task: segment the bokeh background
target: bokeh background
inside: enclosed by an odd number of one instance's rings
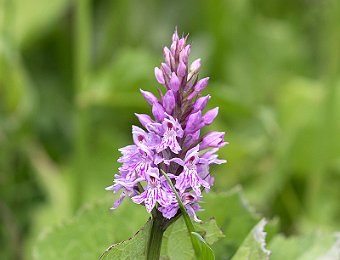
[[[0,259],[31,259],[31,246],[44,229],[72,215],[84,205],[110,195],[103,189],[111,184],[118,165],[116,161],[119,156],[117,149],[131,142],[131,124],[138,124],[133,112],[149,113],[150,109],[139,93],[139,87],[154,92],[157,85],[152,69],[162,61],[162,47],[169,44],[176,25],[180,33],[189,34],[192,50],[191,60],[202,57],[201,75],[212,77],[205,92],[212,95],[209,107],[220,106],[220,114],[212,128],[227,133],[226,138],[231,144],[220,151],[220,157],[228,159],[228,164],[213,168],[216,178],[215,191],[228,190],[238,185],[242,186],[246,197],[260,215],[279,220],[280,232],[290,236],[318,229],[332,231],[340,229],[340,78],[339,72],[340,52],[340,2],[336,0],[298,0],[276,1],[254,0],[196,0],[182,1],[132,0],[98,1],[82,0],[77,1],[57,0],[0,0],[0,255]]]

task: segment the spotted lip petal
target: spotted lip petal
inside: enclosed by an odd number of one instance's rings
[[[157,201],[161,206],[167,206],[171,201],[168,194],[166,192],[162,186],[160,180],[154,177],[151,177],[148,182],[148,186],[144,192],[139,195],[132,197],[133,202],[137,203],[138,204],[144,203],[148,212],[150,213],[153,209],[155,206]]]
[[[178,121],[179,120],[175,120],[171,115],[165,114],[168,116],[164,120],[162,124],[163,130],[161,131],[162,135],[162,140],[159,146],[156,148],[157,152],[160,152],[168,148],[174,153],[177,154],[181,151],[181,148],[178,142],[177,138],[179,138],[183,137],[183,133],[184,133],[181,126]]]

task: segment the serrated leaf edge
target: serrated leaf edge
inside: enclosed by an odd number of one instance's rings
[[[253,231],[253,236],[256,242],[257,241],[260,245],[261,249],[268,257],[271,255],[271,251],[266,248],[266,243],[265,239],[267,234],[264,230],[265,225],[269,222],[264,218],[254,227]]]

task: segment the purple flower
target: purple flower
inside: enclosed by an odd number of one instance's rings
[[[162,185],[162,183],[166,182],[166,181],[164,177],[165,176],[159,177],[159,171],[157,168],[153,168],[152,171],[149,171],[149,175],[147,177],[148,185],[145,190],[144,192],[139,195],[132,197],[133,202],[137,203],[138,204],[144,203],[148,212],[150,213],[155,206],[157,201],[161,206],[167,206],[171,201],[168,194],[164,189]]]
[[[160,144],[156,149],[158,153],[166,149],[166,148],[170,148],[170,150],[176,154],[181,150],[181,148],[178,142],[177,137],[181,138],[182,136],[183,138],[183,132],[182,128],[177,119],[176,120],[171,116],[166,114],[167,116],[162,123],[163,124],[157,123],[152,123],[148,124],[148,128],[151,132],[153,131],[157,134],[162,137],[162,140]]]
[[[187,211],[189,215],[193,217],[196,222],[200,222],[202,221],[197,218],[196,212],[201,210],[199,204],[198,206],[199,198],[201,197],[198,197],[190,193],[183,193],[181,197],[181,200]],[[176,199],[166,206],[159,207],[159,209],[158,210],[162,213],[165,218],[170,219],[176,215],[179,209],[179,205]]]
[[[121,204],[123,200],[126,196],[130,196],[130,197],[136,194],[137,189],[137,185],[142,179],[143,178],[138,178],[133,181],[128,181],[120,176],[116,175],[115,184],[110,186],[105,189],[108,190],[113,190],[116,194],[119,190],[124,189],[119,198],[114,204],[111,208],[111,209],[115,209]]]
[[[184,160],[180,159],[181,158],[176,158],[169,160],[183,166],[183,170],[176,179],[176,183],[175,187],[183,194],[187,188],[192,188],[198,197],[201,195],[201,186],[206,187],[204,188],[210,189],[209,184],[198,176],[197,169],[197,165],[201,163],[207,163],[207,160],[203,159],[198,156],[199,146],[199,145],[189,150],[186,154]]]
[[[215,148],[210,150],[205,152],[205,153],[200,156],[204,159],[205,159],[208,165],[213,164],[222,164],[227,162],[226,160],[222,160],[218,159],[218,155],[214,153],[218,151],[218,148]]]
[[[135,180],[136,178],[141,177],[145,178],[146,175],[149,169],[154,167],[154,163],[156,156],[153,151],[144,146],[139,147],[135,145],[131,145],[120,149],[123,155],[117,161],[123,164],[119,169],[120,173],[125,176],[123,177],[128,181]]]
[[[199,202],[199,197],[189,193],[186,193],[182,195],[182,201],[184,205],[187,210],[188,214],[193,217],[193,219],[197,222],[201,222],[201,220],[199,220],[196,214],[197,211],[201,211],[201,209],[198,203],[196,202]]]
[[[205,150],[203,149],[215,147],[216,148],[220,148],[227,144],[228,144],[228,142],[224,142],[224,132],[220,132],[213,131],[209,132],[203,137],[200,147],[200,150]]]
[[[150,104],[153,118],[146,114],[135,114],[143,127],[132,126],[132,134],[133,144],[119,149],[122,155],[117,161],[122,164],[119,168],[119,173],[115,174],[114,183],[105,189],[115,192],[121,192],[119,199],[113,204],[112,209],[116,208],[121,204],[125,197],[129,197],[137,204],[144,205],[149,213],[156,210],[162,213],[164,218],[170,219],[180,214],[179,205],[174,192],[164,176],[160,175],[160,171],[166,173],[173,183],[187,212],[196,221],[200,221],[196,215],[201,209],[199,205],[203,191],[209,192],[214,182],[214,178],[210,173],[210,164],[224,164],[225,160],[218,159],[217,150],[227,144],[224,140],[224,132],[211,131],[201,137],[201,130],[212,123],[218,114],[218,107],[204,112],[211,95],[199,97],[200,93],[208,86],[209,77],[199,79],[199,74],[201,67],[201,59],[196,59],[190,64],[188,63],[191,47],[187,42],[187,37],[179,37],[176,30],[172,37],[172,43],[170,48],[164,46],[163,51],[165,62],[154,69],[156,80],[162,87],[158,89],[158,98],[153,93],[141,89],[140,91],[146,102]]]

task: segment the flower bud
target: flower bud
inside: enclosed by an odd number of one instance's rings
[[[197,131],[199,128],[200,124],[202,121],[201,111],[198,111],[198,112],[191,114],[188,118],[188,119],[185,130],[186,133],[191,133]]]
[[[184,49],[180,52],[179,57],[179,61],[184,63],[185,64],[189,63],[188,62],[188,56],[185,49]]]
[[[190,67],[190,73],[193,73],[194,74],[199,72],[201,65],[201,59],[199,59],[201,58],[197,59],[194,61],[192,63]]]
[[[187,67],[183,61],[180,61],[180,62],[177,69],[177,75],[180,77],[185,77],[185,76],[187,73]]]
[[[184,64],[188,64],[188,58],[190,54],[190,47],[191,49],[190,45],[186,45],[188,46],[185,46],[183,50],[181,50],[179,58],[180,62],[182,61]]]
[[[165,110],[168,114],[172,114],[172,113],[174,109],[176,104],[175,103],[175,98],[174,94],[172,90],[168,90],[164,97],[163,98],[163,106]]]
[[[200,92],[208,85],[209,77],[205,77],[207,78],[204,78],[198,81],[196,84],[194,88],[195,88],[195,92],[199,93]]]
[[[164,120],[165,116],[165,111],[163,107],[157,102],[158,103],[153,103],[152,110],[152,112],[155,118],[158,122],[162,122]]]
[[[157,67],[156,66],[154,70],[155,76],[156,78],[159,83],[163,85],[165,84],[164,77],[162,70]]]
[[[216,148],[220,148],[227,144],[227,142],[224,142],[224,134],[226,133],[222,132],[212,131],[213,132],[209,132],[204,136],[200,145],[200,150],[203,150],[207,148],[212,148],[212,147]]]
[[[175,73],[176,72],[173,72],[170,80],[170,88],[175,92],[177,92],[179,89],[180,85],[180,81]]]
[[[172,36],[172,41],[174,42],[179,40],[177,29],[178,28],[176,28]]]
[[[196,112],[200,110],[202,111],[206,106],[208,102],[211,97],[210,95],[206,95],[208,96],[204,96],[197,99],[193,106],[193,112]]]
[[[145,91],[141,89],[140,90],[140,91],[142,94],[145,100],[151,105],[156,102],[157,104],[158,100],[157,97],[152,94],[151,92]]]
[[[215,108],[210,110],[206,112],[206,113],[202,118],[205,125],[210,125],[214,120],[218,114],[218,112],[219,108],[217,107]]]
[[[135,113],[135,114],[142,125],[145,127],[148,126],[146,125],[153,122],[153,121],[149,115],[143,114],[139,114]]]
[[[178,44],[178,50],[183,50],[186,45],[186,39],[182,37],[183,38],[179,39]]]
[[[200,135],[200,129],[190,134],[187,135],[191,138],[188,140],[188,145],[190,142],[190,145],[199,139]]]
[[[178,40],[174,41],[173,41],[170,47],[171,53],[174,57],[175,56],[177,48]]]
[[[170,60],[171,54],[170,50],[166,47],[164,47],[163,50],[164,57],[166,62],[166,64],[170,66]]]
[[[207,85],[209,80],[209,77],[205,77],[207,78],[204,78],[200,80],[196,83],[194,87],[194,91],[186,98],[189,100],[190,100],[200,93]]]
[[[161,66],[164,71],[167,75],[171,75],[171,70],[169,66],[165,63],[161,63]]]

